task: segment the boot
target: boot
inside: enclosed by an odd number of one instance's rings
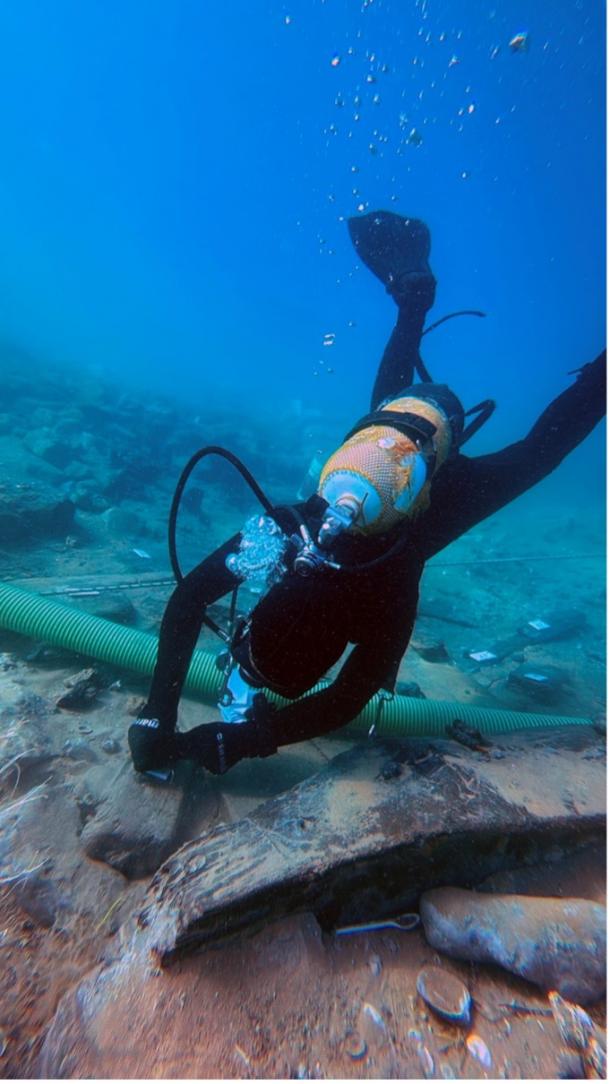
[[[424,222],[414,218],[405,218],[391,212],[379,211],[348,219],[348,228],[352,242],[358,255],[369,269],[380,279],[399,307],[411,307],[425,313],[434,303],[436,281],[429,266],[430,240],[429,230]]]

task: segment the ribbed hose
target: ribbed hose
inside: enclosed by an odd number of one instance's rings
[[[131,629],[89,614],[65,604],[0,582],[0,627],[142,675],[151,675],[155,664],[158,640],[154,635]],[[390,701],[376,695],[345,730],[358,734],[367,733],[375,723],[375,733],[381,736],[403,735],[424,736],[444,735],[446,726],[456,718],[484,733],[502,733],[528,728],[591,724],[587,718],[531,714],[491,708],[478,708],[464,704],[396,696]],[[212,653],[196,650],[185,681],[185,691],[211,703],[216,703],[221,679]],[[281,703],[279,697],[271,696],[274,701]],[[322,682],[313,692],[324,687]]]

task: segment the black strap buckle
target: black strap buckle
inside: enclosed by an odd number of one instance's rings
[[[396,429],[417,443],[432,441],[437,431],[437,427],[425,417],[409,412],[386,410],[378,410],[363,416],[348,433],[344,439],[345,442],[362,430],[371,426],[384,425]]]

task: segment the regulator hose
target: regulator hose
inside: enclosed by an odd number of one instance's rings
[[[275,520],[275,514],[273,506],[251,473],[237,456],[222,447],[211,445],[202,448],[193,454],[181,472],[172,500],[168,522],[168,547],[171,566],[177,583],[181,582],[184,577],[180,567],[177,555],[176,538],[176,526],[180,503],[185,487],[194,468],[204,457],[214,454],[222,457],[229,461],[242,476],[269,516]]]
[[[8,584],[0,584],[0,627],[11,631],[141,675],[151,676],[156,661],[158,641],[155,635],[128,628],[57,601]],[[591,719],[523,713],[502,709],[474,707],[466,704],[396,696],[388,701],[387,694],[376,694],[345,730],[349,734],[363,735],[373,729],[378,736],[444,736],[446,728],[456,719],[487,734],[504,733],[525,729],[555,727],[569,725],[591,725]],[[201,650],[195,650],[187,675],[184,692],[212,704],[216,703],[221,677],[217,668],[215,654]],[[268,694],[271,701],[280,705],[287,702],[272,694]],[[310,691],[309,695],[327,687],[322,682]]]

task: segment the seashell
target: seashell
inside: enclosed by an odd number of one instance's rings
[[[483,1039],[474,1033],[471,1033],[466,1040],[466,1045],[470,1054],[486,1068],[491,1068],[492,1064],[492,1058],[489,1049]]]
[[[583,1051],[587,1046],[589,1039],[593,1033],[593,1022],[587,1013],[581,1007],[566,1000],[555,991],[551,991],[548,996],[554,1018],[563,1042],[572,1049]]]
[[[469,1025],[472,1001],[469,991],[462,981],[451,972],[437,966],[427,966],[421,969],[417,977],[416,988],[418,993],[430,1008],[444,1019],[457,1024]]]

